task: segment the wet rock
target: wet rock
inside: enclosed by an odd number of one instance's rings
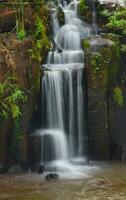
[[[7,174],[11,175],[15,174],[19,174],[24,172],[24,171],[22,167],[18,165],[15,165],[11,167],[7,172]]]
[[[55,173],[50,173],[46,175],[45,178],[47,181],[56,180],[60,179],[59,178],[59,174]]]
[[[100,36],[96,35],[98,36],[94,36],[90,38],[89,37],[86,41],[85,38],[82,42],[84,50],[88,50],[92,52],[97,52],[101,50],[101,48],[108,48],[112,46],[113,44],[114,46],[114,41],[110,40],[112,39],[106,38],[105,37],[98,35]]]
[[[95,36],[91,38],[89,42],[89,44],[92,52],[93,51],[100,51],[100,49],[104,47],[108,47],[114,45],[114,42],[113,41],[106,38],[103,38],[99,36]]]
[[[40,165],[39,170],[38,168],[38,173],[41,174],[43,173],[45,168],[44,169],[44,165]]]
[[[109,96],[108,90],[108,86],[109,86],[109,90],[111,90],[111,88],[115,82],[119,66],[119,53],[118,42],[116,42],[107,38],[97,37],[95,36],[87,41],[85,45],[89,49],[86,49],[87,55],[86,54],[87,62],[87,81],[88,89],[87,87],[88,111],[88,125],[89,145],[89,149],[91,158],[97,160],[109,160],[110,158],[110,145],[109,130],[108,128],[110,124],[110,121],[108,125],[109,116],[108,113],[108,104],[107,104]]]
[[[3,166],[0,162],[0,175],[3,171]]]

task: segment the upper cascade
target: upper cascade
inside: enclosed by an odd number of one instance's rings
[[[82,50],[81,46],[81,42],[82,38],[85,38],[90,36],[92,31],[90,26],[89,25],[78,18],[78,14],[77,9],[79,1],[72,1],[68,6],[65,1],[65,7],[61,7],[64,13],[65,19],[65,24],[62,26],[59,25],[56,12],[56,8],[53,12],[52,17],[53,23],[52,21],[53,27],[53,31],[54,35],[53,42],[53,49],[48,54],[47,62],[45,66],[47,68],[54,69],[54,64],[56,68],[59,67],[63,68],[64,66],[65,70],[68,67],[72,68],[72,64],[70,67],[69,63],[73,64],[73,69],[75,65],[84,63],[84,53]],[[61,64],[60,66],[58,65]]]

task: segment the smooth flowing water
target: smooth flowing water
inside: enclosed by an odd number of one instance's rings
[[[42,180],[41,176],[34,174],[30,174],[11,176],[5,175],[7,176],[0,176],[0,200],[126,200],[126,164],[114,164],[100,164],[98,171],[92,169],[88,174],[88,170],[85,178],[73,180],[68,180],[50,181],[50,182]]]
[[[91,28],[85,23],[80,20],[77,15],[77,9],[79,1],[71,1],[70,5],[63,4],[66,5],[62,8],[65,16],[65,24],[60,27],[59,23],[57,18],[56,9],[52,9],[52,21],[53,31],[52,50],[48,54],[47,62],[44,66],[44,75],[42,78],[42,125],[43,129],[36,133],[36,136],[41,134],[42,144],[41,162],[46,164],[46,168],[53,168],[53,170],[55,166],[58,171],[65,171],[65,169],[73,174],[73,171],[76,175],[77,170],[82,169],[72,165],[75,163],[79,163],[85,162],[85,158],[87,150],[86,118],[85,115],[86,111],[85,82],[84,55],[81,45],[81,41],[82,37],[85,38],[91,35]]]

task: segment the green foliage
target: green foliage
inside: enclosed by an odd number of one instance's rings
[[[120,32],[120,34],[126,35],[126,9],[122,10],[124,9],[118,9],[117,11],[113,12],[112,16],[110,16],[109,21],[109,23],[105,26],[108,28],[113,29],[111,30],[116,31]]]
[[[123,93],[122,89],[119,87],[115,87],[114,89],[114,93],[113,98],[114,96],[114,101],[118,107],[123,107],[124,102]]]
[[[100,14],[102,16],[106,17],[110,17],[111,13],[106,9],[105,9],[101,11]]]
[[[17,29],[17,36],[19,40],[21,40],[25,39],[26,35],[26,33],[24,29]]]
[[[46,29],[44,23],[42,19],[41,20],[38,14],[36,17],[35,26],[34,39],[35,43],[34,48],[29,50],[30,54],[31,54],[31,58],[39,61],[40,62],[41,62],[43,57],[42,56],[42,52],[44,52],[48,51],[50,47],[50,43],[48,38],[46,34],[47,34],[46,31]]]
[[[34,0],[32,1],[31,2],[31,3],[36,11],[38,12],[40,9],[40,8],[44,2],[43,0]]]
[[[80,0],[79,7],[80,12],[82,12],[88,10],[87,0]]]
[[[102,55],[99,53],[98,53],[94,56],[93,57],[91,61],[91,65],[93,69],[93,73],[95,74],[99,72],[103,65],[104,60],[103,59]]]
[[[22,0],[15,0],[13,5],[14,7],[16,19],[16,31],[18,39],[21,40],[25,39],[26,34],[24,28],[24,12],[25,2]]]
[[[4,118],[6,118],[11,117],[15,119],[21,116],[21,112],[20,105],[21,103],[25,103],[27,99],[25,94],[15,82],[15,79],[13,78],[7,78],[5,82],[4,83],[0,83],[0,116]]]
[[[86,50],[88,50],[90,47],[89,41],[84,39],[82,42],[83,48]]]

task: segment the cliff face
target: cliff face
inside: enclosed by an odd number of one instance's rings
[[[0,10],[0,82],[0,86],[5,87],[3,91],[0,89],[0,98],[3,102],[6,107],[5,112],[0,114],[0,165],[2,169],[1,172],[5,172],[9,167],[17,163],[24,164],[28,164],[27,147],[27,134],[33,131],[34,127],[39,125],[39,121],[37,117],[39,114],[38,108],[39,106],[40,88],[41,68],[42,59],[46,58],[46,49],[44,45],[49,46],[48,41],[45,37],[48,26],[43,19],[43,15],[45,16],[44,19],[48,21],[47,16],[49,16],[49,10],[42,5],[39,15],[29,4],[25,6],[24,15],[24,28],[26,35],[23,39],[19,40],[16,32],[16,18],[15,11],[10,4],[1,3]],[[40,28],[43,25],[44,32],[38,31],[38,22],[39,18],[43,20],[43,24],[39,24]],[[41,37],[45,42],[42,47],[39,37]],[[20,101],[16,102],[13,98],[18,98],[18,95],[20,95]],[[39,36],[37,35],[35,27],[37,29]],[[18,93],[14,93],[15,91],[15,87]],[[39,48],[37,45],[40,41]],[[17,112],[17,116],[13,116],[16,114]],[[34,118],[35,116],[35,120],[31,120]],[[10,90],[11,87],[12,93]],[[6,85],[4,86],[4,82]],[[10,97],[10,101],[8,100]]]
[[[126,16],[126,8],[121,6],[114,3],[108,4],[110,3],[101,4],[96,0],[94,4],[96,10],[95,17],[97,20],[98,33],[101,33],[101,36],[94,37],[90,38],[83,42],[84,50],[86,52],[87,74],[87,85],[88,115],[88,122],[89,144],[90,157],[94,159],[102,160],[107,159],[119,159],[126,160],[126,136],[125,134],[126,126],[124,122],[126,110],[125,109],[125,69],[126,61],[124,57],[125,53],[126,53],[125,48],[126,35],[125,32],[126,28],[124,20],[123,20]],[[85,1],[84,5],[81,3],[79,8],[80,14],[84,20],[90,22],[93,16],[92,13],[92,7],[89,1]]]
[[[36,62],[31,59],[28,50],[33,47],[32,46],[32,38],[28,38],[24,40],[21,42],[17,40],[15,35],[6,36],[6,34],[2,34],[0,37],[0,47],[1,45],[0,54],[0,60],[1,82],[2,80],[3,82],[7,75],[9,77],[16,76],[18,85],[22,88],[22,90],[26,92],[28,100],[25,104],[20,105],[20,108],[22,111],[23,118],[22,116],[20,117],[21,125],[22,137],[21,142],[23,138],[23,134],[27,134],[27,128],[28,122],[31,117],[35,111],[37,106],[37,100],[39,92],[40,69],[40,63]],[[9,117],[9,118],[1,120],[0,129],[1,138],[5,138],[0,140],[0,149],[1,147],[0,161],[9,162],[7,161],[11,162],[11,156],[9,150],[11,144],[13,139],[13,138],[10,137],[13,135],[13,122],[14,120]],[[26,151],[24,156],[26,160]]]
[[[84,42],[84,46],[88,46],[89,47],[85,49],[86,53],[87,65],[86,63],[87,79],[87,99],[88,109],[87,107],[88,115],[88,123],[89,145],[89,153],[91,157],[91,159],[99,160],[109,160],[111,157],[110,147],[111,148],[110,134],[109,125],[110,127],[109,110],[109,101],[112,95],[114,94],[109,94],[113,92],[114,82],[117,80],[114,80],[120,66],[120,59],[118,47],[118,41],[115,41],[105,38],[105,34],[104,37],[99,36],[95,36],[88,39]]]

